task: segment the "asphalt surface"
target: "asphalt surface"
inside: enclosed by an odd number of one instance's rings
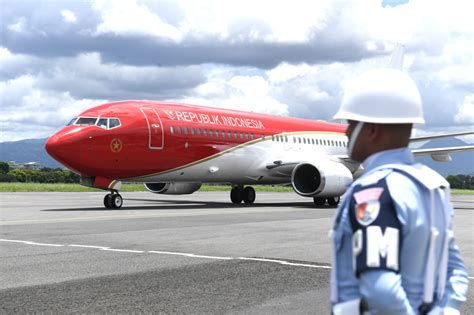
[[[197,193],[185,196],[165,196],[139,192],[135,193],[123,193],[124,207],[119,210],[107,210],[102,207],[103,193],[0,193],[0,313],[205,313],[258,314],[329,314],[328,302],[330,261],[330,244],[327,236],[335,209],[328,207],[315,210],[311,200],[289,193],[257,193],[256,205],[231,205],[228,193]],[[454,228],[457,241],[469,270],[474,269],[474,196],[453,196],[456,212]],[[474,314],[474,302],[472,288],[462,314]]]

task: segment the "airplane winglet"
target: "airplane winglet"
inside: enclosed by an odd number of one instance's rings
[[[397,44],[392,54],[391,59],[389,66],[391,68],[402,70],[403,66],[404,57],[405,51],[405,47],[401,44]]]

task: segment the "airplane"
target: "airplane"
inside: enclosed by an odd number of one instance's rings
[[[148,191],[157,194],[191,194],[198,190],[203,183],[231,184],[230,198],[233,204],[253,204],[257,196],[252,185],[291,185],[298,195],[312,198],[315,206],[329,205],[336,206],[347,188],[363,171],[362,166],[348,157],[346,151],[348,140],[345,134],[347,125],[327,122],[176,103],[138,100],[108,103],[88,109],[74,118],[64,127],[47,140],[45,148],[52,157],[74,172],[80,174],[82,185],[110,191],[104,198],[105,208],[120,209],[123,204],[123,199],[119,192],[122,182],[143,183]],[[412,149],[414,155],[430,155],[437,161],[450,161],[449,153],[470,150],[474,150],[474,145],[452,148],[430,149]],[[435,138],[465,135],[474,132],[464,132],[414,138],[410,141],[424,141]]]

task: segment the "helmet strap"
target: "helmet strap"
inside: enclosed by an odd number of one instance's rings
[[[364,122],[359,121],[353,131],[350,138],[348,145],[348,156],[351,157],[352,157],[352,153],[356,142],[363,127],[364,123]]]

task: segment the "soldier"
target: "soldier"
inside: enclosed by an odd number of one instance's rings
[[[427,167],[414,162],[414,158],[408,146],[413,123],[424,123],[420,96],[415,83],[408,75],[399,70],[387,68],[369,71],[360,76],[345,92],[340,110],[334,118],[347,120],[349,124],[347,134],[349,139],[348,154],[354,161],[363,162],[364,174],[351,185],[336,215],[333,229],[331,233],[333,242],[333,267],[331,275],[331,301],[333,314],[459,314],[460,307],[466,299],[468,276],[453,236],[452,225],[453,208],[450,202],[449,184],[443,177]]]

